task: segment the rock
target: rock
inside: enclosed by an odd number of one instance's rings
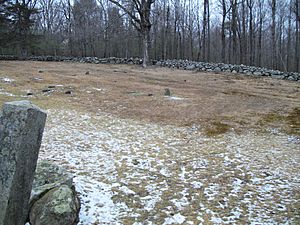
[[[44,93],[51,92],[51,90],[49,89],[43,89],[42,92]]]
[[[196,69],[196,66],[193,64],[186,66],[187,71],[188,70],[192,70]]]
[[[165,91],[164,95],[167,96],[171,96],[171,94],[170,89],[166,88]]]
[[[54,188],[49,191],[38,200],[35,203],[31,208],[29,216],[31,225],[73,225],[77,224],[78,220],[79,202],[78,198],[74,197],[74,192],[71,188],[66,185],[62,185],[62,186]]]
[[[89,75],[89,71],[86,71],[85,75]]]
[[[0,225],[16,225],[25,224],[28,214],[30,194],[34,177],[34,173],[36,168],[39,150],[41,143],[43,131],[46,119],[46,113],[28,101],[20,101],[16,102],[5,103],[3,107],[3,112],[0,118],[0,176],[1,180],[0,191]]]
[[[61,185],[67,185],[71,188],[73,185],[73,176],[70,174],[64,169],[54,164],[52,164],[46,161],[40,161],[42,162],[38,162],[36,170],[32,187],[31,195],[30,200],[30,205],[31,205],[37,200],[46,192],[50,190],[55,187],[59,187]]]
[[[69,90],[70,91],[66,91],[65,94],[71,94],[73,93]]]
[[[286,79],[290,80],[299,81],[300,79],[300,73],[295,73],[276,71],[268,69],[258,67],[242,65],[234,65],[222,63],[213,63],[197,62],[186,60],[159,60],[161,61],[152,60],[152,64],[165,67],[181,69],[202,71],[215,72],[220,72],[222,71],[227,72],[238,73],[247,75],[262,76],[269,76],[273,75],[274,78],[281,79]],[[143,59],[137,58],[120,58],[112,57],[108,58],[86,57],[76,58],[78,57],[48,56],[30,56],[32,57],[27,57],[26,60],[41,61],[60,61],[69,62],[92,63],[96,64],[103,63],[133,64],[138,65],[142,64]],[[19,59],[24,60],[25,58],[19,58],[15,56],[6,56],[0,55],[0,60],[17,60]],[[89,71],[86,71],[85,75],[89,74]]]
[[[53,85],[49,85],[48,87],[49,89],[53,89],[57,86]]]
[[[46,225],[50,224],[61,225],[72,225],[78,223],[78,217],[80,209],[80,202],[79,200],[73,184],[73,176],[64,169],[54,164],[52,164],[46,161],[43,161],[38,163],[34,180],[33,185],[33,189],[31,193],[30,204],[29,219],[30,225]]]
[[[254,74],[252,75],[257,76],[261,76],[263,74],[261,72],[257,71],[252,73]]]
[[[222,71],[220,67],[216,67],[214,70],[214,72],[221,72]]]

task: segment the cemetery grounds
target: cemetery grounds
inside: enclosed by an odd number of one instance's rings
[[[144,69],[135,65],[124,65],[15,61],[0,61],[0,103],[26,98],[47,111],[48,116],[39,159],[49,161],[64,167],[74,175],[74,183],[81,199],[80,224],[291,224],[300,224],[300,83],[268,78],[255,78],[236,74],[216,73],[205,73],[154,67]],[[171,96],[164,96],[166,87],[170,90]]]

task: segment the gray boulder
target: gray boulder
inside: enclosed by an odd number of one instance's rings
[[[58,225],[70,225],[77,224],[80,207],[80,202],[79,200],[73,184],[73,179],[72,175],[62,168],[60,167],[45,161],[43,161],[38,163],[32,190],[30,201],[29,221],[31,225],[49,225],[53,224]]]
[[[30,210],[29,218],[32,225],[73,225],[77,224],[78,220],[79,201],[77,197],[74,195],[74,191],[68,185],[63,185],[58,187],[54,188],[49,191],[38,200],[34,203]]]

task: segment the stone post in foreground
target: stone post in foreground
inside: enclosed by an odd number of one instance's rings
[[[2,116],[0,113],[0,225],[23,225],[27,219],[28,213],[28,204],[29,200],[40,147],[44,128],[46,120],[46,113],[28,101],[17,101],[15,102],[9,102],[4,104],[2,112]]]

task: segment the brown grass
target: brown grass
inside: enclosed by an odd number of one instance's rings
[[[17,96],[13,97],[0,95],[0,104],[6,101],[29,99],[43,108],[73,108],[80,110],[94,112],[108,112],[123,118],[131,118],[146,121],[183,126],[197,125],[209,128],[208,135],[213,135],[229,131],[227,125],[237,130],[252,126],[262,126],[258,122],[264,119],[267,124],[278,123],[276,115],[286,116],[295,108],[300,108],[300,83],[267,78],[253,78],[240,75],[204,73],[169,69],[165,68],[151,67],[147,70],[134,65],[103,65],[72,63],[13,61],[0,61],[0,77],[9,77],[16,80],[12,84],[0,83],[0,88]],[[175,100],[164,96],[164,88],[169,88],[173,96],[183,98],[180,100]],[[298,124],[293,118],[298,115],[296,110],[288,119],[297,129]],[[48,85],[55,85],[54,92],[42,93],[42,89],[48,89]],[[34,94],[30,98],[26,96],[29,90]],[[64,93],[70,90],[73,94],[69,95]],[[64,85],[58,88],[57,85]]]
[[[206,135],[206,136],[210,137],[214,137],[225,133],[229,131],[230,130],[230,126],[227,124],[225,124],[219,121],[215,122],[213,122],[210,126],[206,128],[204,132]]]
[[[288,132],[292,134],[295,134],[300,136],[300,108],[294,108],[289,114],[286,118],[286,119],[288,126]]]

